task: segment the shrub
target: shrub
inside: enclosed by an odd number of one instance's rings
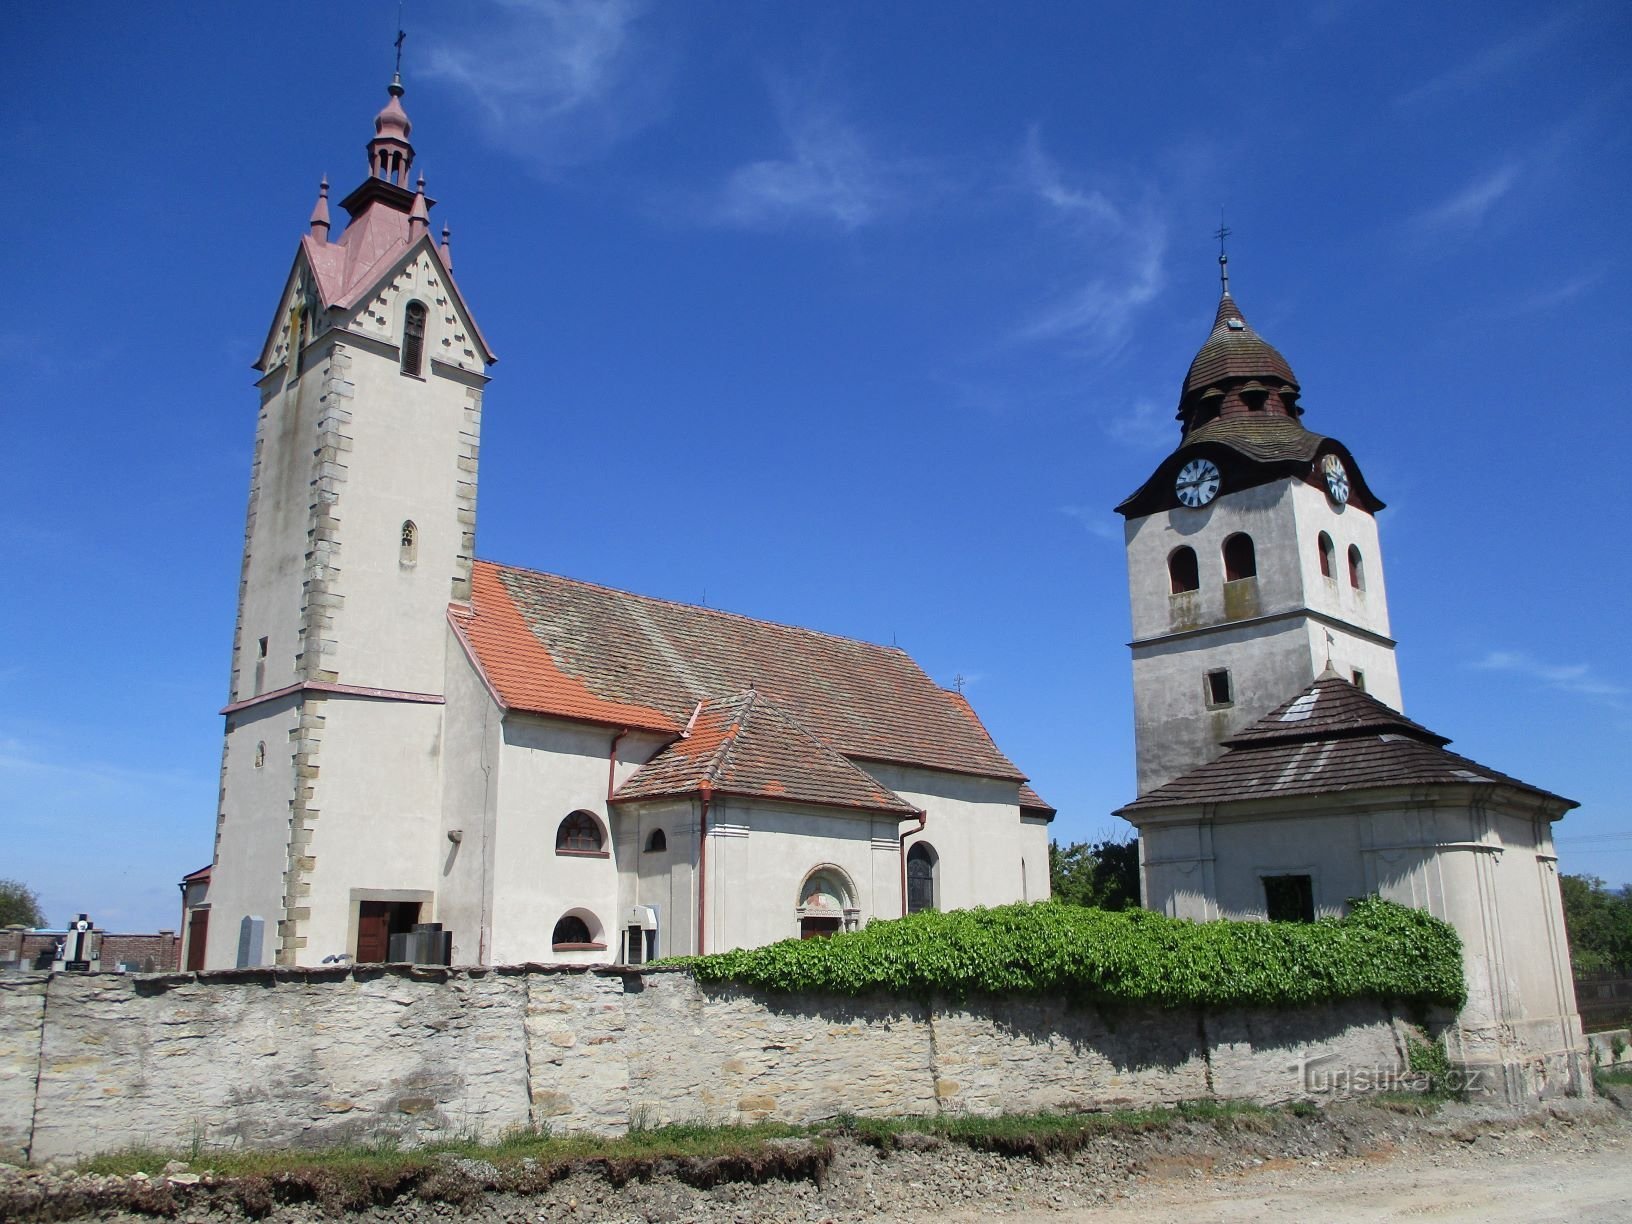
[[[1348,916],[1307,923],[1228,921],[1198,923],[1140,910],[1109,912],[1050,901],[946,912],[925,911],[822,940],[790,940],[758,948],[674,960],[704,982],[734,982],[766,990],[846,994],[883,991],[919,997],[1050,992],[1085,1001],[1160,1006],[1289,1006],[1363,997],[1404,1000],[1459,1008],[1466,1000],[1459,938],[1451,926],[1418,910],[1373,898],[1353,901]]]

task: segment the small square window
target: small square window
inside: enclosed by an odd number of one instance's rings
[[[1366,684],[1365,673],[1360,669],[1354,669],[1352,673],[1352,681],[1355,687],[1363,692],[1366,691]]]
[[[1307,874],[1289,874],[1285,875],[1267,875],[1262,877],[1268,920],[1275,922],[1313,922],[1315,917],[1312,890],[1312,877]]]
[[[265,659],[268,653],[268,638],[263,636],[258,639],[258,657]]]
[[[1233,703],[1233,698],[1230,673],[1226,668],[1208,672],[1205,677],[1207,701],[1210,706],[1225,706]]]

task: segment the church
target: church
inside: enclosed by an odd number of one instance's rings
[[[399,77],[375,120],[366,176],[342,201],[338,231],[324,181],[256,365],[260,395],[234,637],[215,846],[206,899],[193,907],[184,963],[203,967],[419,959],[478,965],[528,962],[623,963],[828,934],[920,909],[1000,904],[1049,896],[1048,806],[994,741],[962,693],[940,689],[904,651],[480,560],[475,553],[481,420],[493,354],[455,280],[448,230],[433,236]]]
[[[397,79],[375,121],[366,177],[338,204],[348,218],[337,233],[324,181],[257,362],[260,399],[240,581],[213,864],[188,926],[185,964],[207,968],[407,959],[460,964],[625,963],[831,934],[908,913],[1047,898],[1051,810],[960,693],[941,689],[901,650],[476,559],[477,492],[484,391],[495,359],[455,281],[448,231],[434,237]],[[1138,828],[1143,905],[1177,918],[1314,921],[1369,893],[1428,910],[1461,932],[1470,999],[1447,1037],[1451,1058],[1512,1099],[1580,1090],[1583,1063],[1551,827],[1574,803],[1448,751],[1448,739],[1404,717],[1376,518],[1384,504],[1344,444],[1305,428],[1302,389],[1288,361],[1246,322],[1221,252],[1221,299],[1179,392],[1179,444],[1122,504],[1131,605],[1137,796],[1118,812]]]

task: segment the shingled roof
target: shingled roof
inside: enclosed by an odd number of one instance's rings
[[[1572,809],[1577,803],[1445,750],[1449,740],[1417,724],[1328,670],[1308,689],[1225,742],[1225,754],[1157,788],[1117,812],[1126,818],[1166,808],[1405,786],[1468,784],[1512,787]]]
[[[471,605],[452,609],[453,620],[499,699],[510,709],[679,735],[698,705],[753,689],[834,751],[852,760],[884,761],[1022,782],[1026,778],[1003,754],[958,696],[942,690],[901,650],[626,592],[549,574],[477,561],[473,568]]]
[[[1196,392],[1235,379],[1273,379],[1296,389],[1298,382],[1287,360],[1248,325],[1234,298],[1226,291],[1220,300],[1211,332],[1189,367],[1181,394],[1182,401]]]
[[[917,809],[826,745],[787,712],[753,690],[700,704],[688,732],[654,756],[619,787],[612,802],[709,792],[868,810],[902,816],[913,815]]]

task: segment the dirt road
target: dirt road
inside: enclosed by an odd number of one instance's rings
[[[1416,1220],[1486,1224],[1632,1221],[1632,1140],[1625,1129],[1604,1128],[1571,1140],[1550,1142],[1543,1151],[1533,1149],[1522,1132],[1481,1138],[1455,1150],[1438,1152],[1380,1151],[1365,1158],[1334,1161],[1272,1161],[1240,1171],[1147,1179],[1122,1190],[1104,1206],[1081,1208],[1038,1207],[1005,1215],[1019,1224],[1073,1224],[1077,1221],[1139,1221],[1143,1224],[1197,1224],[1202,1221],[1305,1221],[1338,1224],[1353,1222]],[[988,1211],[923,1214],[919,1220],[964,1224],[993,1218]]]

